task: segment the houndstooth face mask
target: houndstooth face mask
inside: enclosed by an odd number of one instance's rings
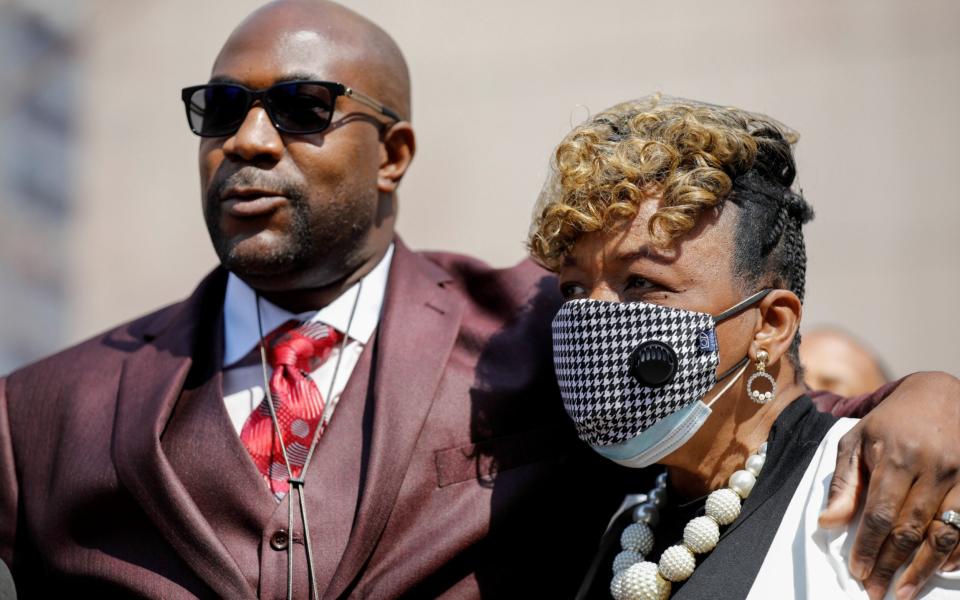
[[[721,321],[734,316],[761,300],[771,290],[762,290],[715,317],[709,314],[645,303],[619,303],[583,299],[566,302],[553,320],[554,366],[566,410],[574,422],[580,438],[606,456],[604,449],[623,446],[665,419],[680,412],[696,416],[697,423],[673,423],[675,415],[655,430],[683,431],[681,445],[698,429],[710,411],[690,411],[691,405],[699,403],[711,388],[747,363],[747,357],[718,378],[716,373],[719,357],[715,326]],[[626,460],[616,461],[635,466],[647,466]],[[645,440],[643,452],[649,453],[650,440]],[[663,438],[669,432],[661,432],[656,437]],[[663,443],[657,453],[663,456]]]

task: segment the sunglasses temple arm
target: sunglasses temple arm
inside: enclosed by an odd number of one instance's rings
[[[376,110],[382,114],[391,118],[397,121],[401,121],[403,120],[397,113],[368,96],[351,88],[347,87],[344,92],[345,95],[354,99]]]

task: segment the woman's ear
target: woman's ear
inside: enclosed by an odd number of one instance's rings
[[[406,172],[415,154],[416,146],[414,131],[410,123],[406,121],[401,121],[389,127],[383,134],[381,154],[381,162],[378,174],[378,188],[381,193],[394,193],[402,178]]]
[[[787,354],[794,338],[797,334],[802,313],[802,304],[798,297],[791,291],[780,289],[774,289],[759,303],[760,317],[754,339],[749,351],[751,360],[756,360],[757,352],[762,349],[768,353],[768,364],[774,365]]]

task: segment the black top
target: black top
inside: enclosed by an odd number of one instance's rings
[[[730,600],[747,597],[787,508],[803,475],[823,438],[836,421],[836,417],[818,412],[808,397],[802,396],[789,405],[778,417],[771,429],[764,469],[749,497],[743,504],[741,514],[735,522],[721,530],[720,542],[712,552],[698,556],[698,566],[689,580],[672,584],[671,600],[713,599],[721,597]],[[627,510],[617,518],[601,539],[598,555],[578,595],[578,599],[610,599],[609,586],[613,576],[612,563],[620,548],[619,538],[624,528],[632,522],[632,510]],[[704,514],[705,498],[682,506],[670,500],[661,512],[660,524],[654,529],[656,544],[647,560],[657,562],[663,550],[682,541],[684,526],[693,518]]]

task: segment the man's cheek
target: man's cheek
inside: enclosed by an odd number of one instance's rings
[[[198,160],[200,179],[204,193],[208,185],[223,159],[223,152],[217,147],[212,147],[209,140],[205,140],[200,144]]]

